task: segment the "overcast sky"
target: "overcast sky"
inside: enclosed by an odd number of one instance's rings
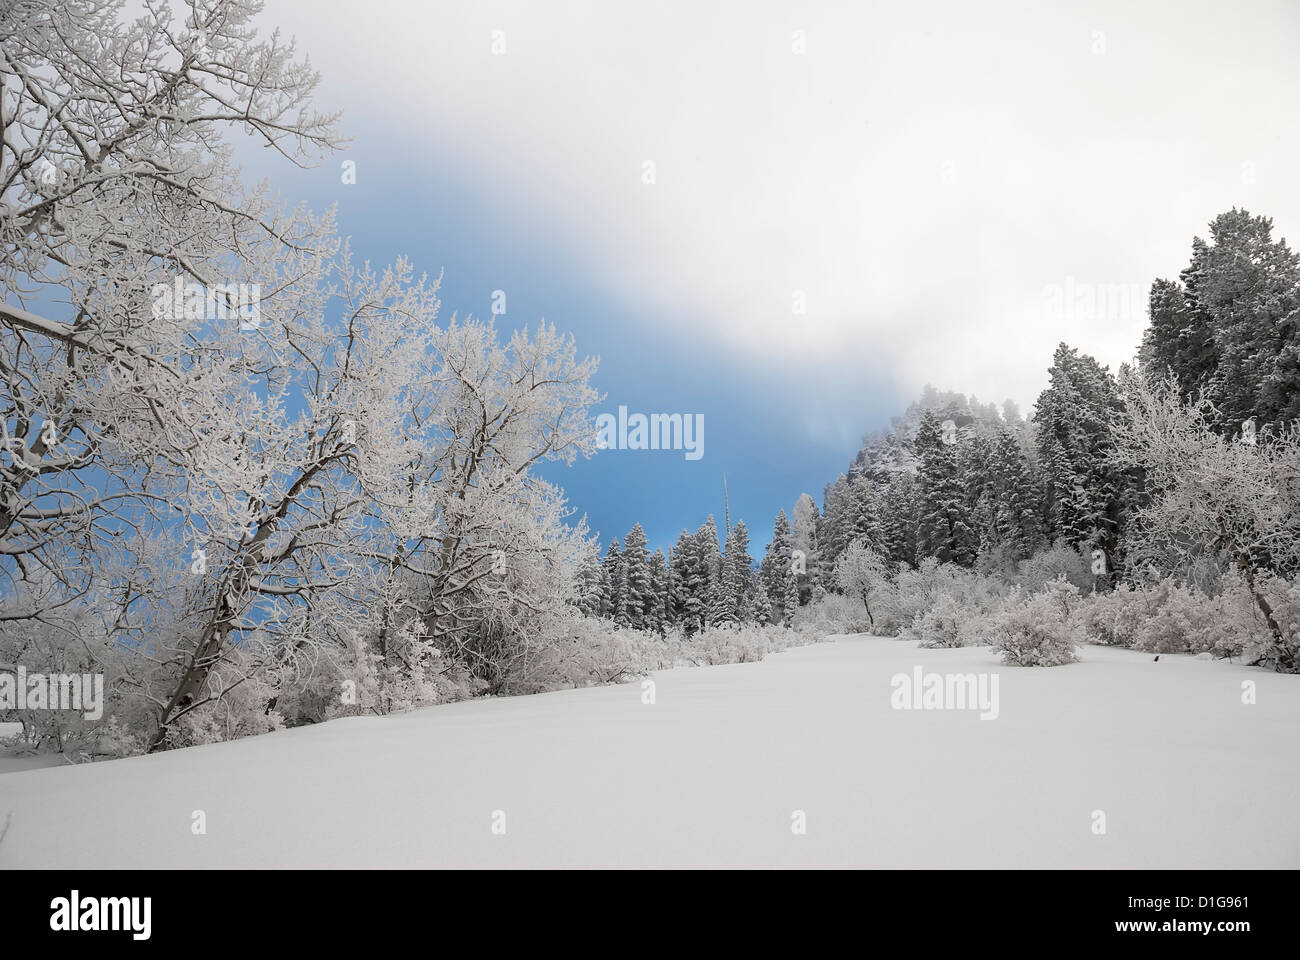
[[[507,291],[506,327],[545,318],[577,334],[581,352],[600,353],[605,406],[707,415],[706,457],[697,463],[626,453],[557,477],[609,538],[640,518],[671,532],[720,510],[719,479],[725,470],[762,547],[776,509],[821,486],[848,463],[863,432],[885,422],[927,383],[1029,408],[1041,387],[1054,345],[1063,339],[1114,366],[1131,356],[1144,325],[1145,290],[1154,276],[1175,276],[1211,217],[1235,205],[1271,215],[1282,236],[1296,233],[1300,3],[1068,3],[486,2],[270,0],[262,21],[295,36],[323,75],[318,102],[343,109],[358,184],[342,186],[336,160],[288,190],[339,205],[343,226],[377,262],[404,251],[434,274],[446,267],[446,310],[487,314],[493,289]],[[641,499],[624,508],[609,501],[607,487],[638,482]]]

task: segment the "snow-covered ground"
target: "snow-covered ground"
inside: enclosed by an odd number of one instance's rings
[[[645,705],[640,683],[435,707],[400,716],[348,719],[241,741],[94,765],[21,770],[0,775],[0,825],[11,815],[0,867],[592,866],[777,865],[885,867],[1300,867],[1300,763],[1300,679],[1224,663],[1088,647],[1082,663],[1056,668],[1003,667],[987,649],[922,650],[896,640],[850,636],[772,656],[763,662],[656,673],[655,704]],[[976,711],[892,710],[890,677],[919,667],[939,673],[996,672],[999,676],[999,718],[982,721]],[[1242,680],[1255,681],[1257,704],[1242,704]],[[191,832],[196,809],[206,814],[206,836]],[[791,831],[795,810],[806,816],[806,835]],[[1097,810],[1105,812],[1106,833],[1094,834]]]

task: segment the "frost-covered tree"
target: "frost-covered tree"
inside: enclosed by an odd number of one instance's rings
[[[608,583],[601,565],[598,546],[592,542],[582,553],[576,576],[576,595],[574,603],[578,610],[586,616],[600,617],[605,614],[608,601]]]
[[[865,542],[878,549],[883,547],[884,535],[879,497],[875,484],[864,475],[849,478],[848,513],[849,542],[860,541]]]
[[[699,631],[711,624],[713,614],[723,608],[720,592],[721,582],[721,557],[714,518],[710,515],[704,524],[693,533],[683,531],[672,554],[675,616],[677,622],[689,634]]]
[[[1223,555],[1238,570],[1272,638],[1274,647],[1264,658],[1285,673],[1300,670],[1300,639],[1294,623],[1282,623],[1275,614],[1276,594],[1270,595],[1272,578],[1292,578],[1300,571],[1300,429],[1294,426],[1261,434],[1253,444],[1217,432],[1218,414],[1209,401],[1183,402],[1176,384],[1149,381],[1134,374],[1124,383],[1127,417],[1120,421],[1116,459],[1122,464],[1140,465],[1146,479],[1146,496],[1125,536],[1135,565],[1181,574],[1188,563],[1207,553]]]
[[[998,431],[993,440],[973,445],[966,473],[970,489],[975,492],[974,514],[978,531],[981,552],[1000,547],[1010,560],[1018,561],[1028,557],[1044,544],[1041,526],[1040,488],[1032,465],[1020,443],[1007,428]]]
[[[821,553],[819,541],[819,529],[821,518],[814,500],[811,495],[804,493],[797,499],[792,516],[791,537],[793,550],[797,552],[804,568],[803,572],[798,573],[798,584],[801,597],[810,597],[821,582]]]
[[[645,628],[663,635],[670,623],[669,615],[670,601],[669,573],[665,557],[661,549],[656,549],[649,559],[649,595],[646,608],[645,619]]]
[[[746,622],[752,617],[751,587],[750,583],[752,562],[748,552],[748,532],[744,520],[739,520],[731,529],[726,542],[725,553],[722,559],[722,575],[718,590],[719,602],[713,622]]]
[[[625,616],[625,625],[640,629],[646,626],[646,619],[653,601],[651,585],[651,573],[648,562],[647,538],[641,526],[638,522],[624,538],[622,555],[623,573],[626,579]]]
[[[951,562],[966,566],[973,564],[976,555],[977,545],[956,452],[957,444],[946,440],[940,422],[934,414],[927,411],[918,429],[915,444],[919,463],[917,476],[918,504],[917,548],[920,555],[934,557],[942,562]]]
[[[1203,398],[1211,404],[1218,428],[1236,434],[1246,420],[1255,420],[1258,426],[1287,423],[1300,418],[1300,257],[1281,239],[1272,239],[1273,220],[1234,208],[1211,221],[1209,241],[1194,238],[1191,262],[1176,282],[1157,280],[1150,296],[1150,323],[1142,343],[1143,366],[1155,376],[1173,375],[1184,399],[1195,402]]]
[[[311,164],[341,144],[333,117],[310,109],[316,76],[277,35],[257,42],[249,23],[261,4],[228,0],[193,3],[180,23],[167,4],[149,5],[138,20],[126,25],[119,3],[72,0],[66,3],[8,4],[0,23],[0,104],[0,290],[0,442],[8,453],[0,473],[0,537],[19,577],[39,569],[58,581],[63,597],[89,597],[99,564],[118,552],[129,528],[118,519],[126,513],[165,514],[171,489],[197,464],[193,434],[228,423],[248,425],[264,414],[245,388],[275,350],[285,350],[283,325],[322,308],[321,279],[338,244],[329,219],[277,207],[266,188],[243,185],[231,156],[228,134],[250,135],[292,164]]]
[[[792,544],[788,520],[785,512],[782,508],[775,519],[772,539],[767,545],[760,567],[760,580],[763,588],[773,606],[778,610],[782,608],[788,580],[792,578],[791,563]]]
[[[800,594],[797,577],[792,575],[785,581],[785,590],[782,600],[781,608],[782,612],[782,621],[784,625],[790,626],[801,604]]]
[[[892,476],[886,484],[882,498],[882,535],[885,552],[893,562],[914,567],[918,561],[918,490],[915,476],[908,473],[900,473]]]
[[[1037,427],[1039,461],[1048,489],[1050,523],[1048,538],[1104,551],[1109,570],[1116,568],[1118,543],[1129,501],[1130,480],[1110,457],[1115,447],[1114,430],[1124,411],[1113,376],[1092,358],[1062,344],[1058,345],[1050,372],[1050,385],[1039,397],[1034,416]]]
[[[49,640],[52,662],[71,649],[92,653],[111,678],[114,715],[139,750],[265,729],[286,717],[318,718],[337,709],[344,680],[371,697],[370,710],[427,702],[458,682],[509,690],[535,662],[546,619],[562,616],[575,597],[576,572],[588,544],[557,489],[534,476],[534,465],[593,452],[591,361],[577,359],[572,341],[548,326],[503,337],[488,322],[438,320],[437,289],[401,260],[385,271],[355,266],[328,219],[284,210],[240,182],[225,136],[227,126],[251,135],[293,162],[310,162],[339,143],[331,118],[310,109],[315,77],[276,34],[258,42],[250,23],[260,4],[238,0],[196,0],[178,23],[167,4],[147,4],[140,20],[123,24],[120,3],[11,4],[0,24],[5,135],[0,146],[4,303],[0,308],[0,562],[5,578],[0,660]]]
[[[837,559],[833,572],[835,581],[842,591],[863,601],[871,630],[875,629],[875,620],[871,606],[889,593],[890,563],[865,541],[853,541]]]

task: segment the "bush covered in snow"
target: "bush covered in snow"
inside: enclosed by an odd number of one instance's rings
[[[1053,581],[1066,580],[1081,591],[1091,590],[1096,578],[1092,574],[1090,554],[1081,546],[1073,547],[1058,543],[1020,562],[1016,583],[1027,593],[1036,593],[1044,589]]]
[[[830,593],[797,609],[792,619],[792,627],[809,630],[824,635],[864,633],[872,632],[872,622],[868,619],[863,600],[842,594]],[[875,631],[880,632],[883,625],[888,623],[888,601],[878,600],[879,609],[875,615]]]
[[[1006,664],[1024,666],[1051,666],[1072,663],[1078,659],[1076,649],[1083,635],[1074,613],[1079,597],[1078,587],[1064,580],[1056,580],[1048,583],[1042,591],[1026,596],[1016,594],[1008,599],[999,613],[990,619],[989,632],[992,647]]]
[[[916,640],[919,646],[928,648],[961,646],[961,625],[966,611],[951,594],[943,591],[929,609],[918,615],[915,621],[899,635],[904,638]]]
[[[1127,647],[1131,646],[1143,622],[1154,611],[1155,605],[1150,591],[1134,587],[1130,584],[1120,583],[1113,591],[1099,591],[1083,598],[1077,609],[1077,617],[1087,642],[1102,645]]]
[[[1239,575],[1229,570],[1214,578],[1218,589],[1214,594],[1169,577],[1154,583],[1118,585],[1114,590],[1083,597],[1077,607],[1077,619],[1087,642],[1123,646],[1154,653],[1211,653],[1217,657],[1242,659],[1245,663],[1271,665],[1272,635],[1261,610]],[[1297,586],[1272,577],[1259,586],[1282,631],[1294,644],[1299,636],[1300,608],[1296,607]]]

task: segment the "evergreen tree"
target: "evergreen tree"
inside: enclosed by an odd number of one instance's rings
[[[607,615],[617,620],[624,600],[622,593],[625,580],[622,561],[621,548],[619,541],[616,537],[608,546],[602,566],[609,585]]]
[[[584,552],[579,562],[576,574],[575,606],[586,616],[599,617],[604,615],[607,602],[607,582],[600,562],[598,547],[593,543]]]
[[[628,576],[628,568],[626,563],[619,563],[617,567],[617,579],[614,590],[616,597],[614,608],[614,620],[617,625],[626,627],[632,625],[632,610]]]
[[[703,626],[713,625],[715,615],[725,607],[722,595],[722,556],[714,518],[711,513],[696,533],[697,560],[694,590],[700,601]]]
[[[848,504],[848,543],[857,541],[866,543],[876,549],[881,548],[884,537],[877,491],[872,481],[866,476],[850,477]]]
[[[885,488],[882,500],[882,524],[885,553],[893,562],[914,567],[918,560],[918,494],[916,477],[909,473],[897,473],[890,478]]]
[[[741,519],[731,529],[723,562],[723,573],[720,594],[720,605],[714,622],[744,622],[750,618],[750,573],[751,559],[748,554],[748,534],[746,524]]]
[[[970,522],[970,514],[958,466],[956,443],[945,442],[940,420],[931,412],[927,411],[917,431],[915,447],[919,463],[917,479],[918,493],[918,555],[934,557],[942,562],[950,562],[968,566],[973,565],[976,556],[977,540]]]
[[[1038,487],[1032,466],[1019,442],[1007,427],[1000,427],[993,438],[974,437],[968,445],[963,445],[962,462],[963,482],[967,489],[980,551],[984,553],[1000,549],[1009,560],[1025,559],[1043,544],[1039,514]]]
[[[820,559],[827,564],[833,564],[835,559],[847,546],[850,541],[852,529],[850,483],[845,474],[841,473],[833,483],[827,484],[824,493],[822,514],[817,538],[821,549]]]
[[[686,628],[689,633],[693,626],[688,610],[687,584],[689,577],[690,560],[693,549],[693,536],[683,528],[669,558],[669,619],[674,623]]]
[[[800,595],[797,576],[792,573],[786,580],[784,594],[782,598],[782,622],[787,626],[791,625],[794,616],[800,605]]]
[[[645,627],[663,635],[669,623],[669,572],[662,549],[656,549],[649,561],[649,596],[645,616]]]
[[[691,534],[683,532],[673,553],[673,572],[677,622],[689,635],[709,625],[714,611],[721,602],[719,597],[721,557],[719,553],[716,526],[711,514],[705,524]]]
[[[1001,430],[993,447],[992,494],[996,506],[994,520],[997,541],[1006,547],[1011,558],[1017,560],[1028,558],[1044,544],[1037,493],[1039,489],[1032,466],[1019,442],[1008,429]]]
[[[786,584],[791,575],[791,557],[792,545],[789,526],[785,511],[781,510],[775,519],[772,539],[767,546],[760,567],[760,582],[772,605],[778,610],[782,607],[786,590]]]
[[[794,550],[801,557],[804,571],[797,574],[801,603],[811,598],[820,582],[821,573],[818,529],[821,519],[814,500],[811,496],[805,493],[798,498],[794,509],[792,529],[792,541]]]
[[[1114,379],[1106,368],[1062,343],[1055,352],[1048,389],[1040,395],[1033,418],[1038,426],[1039,461],[1047,483],[1050,506],[1048,538],[1105,552],[1109,569],[1113,571],[1130,479],[1113,465],[1115,446],[1112,426],[1124,412]]]
[[[1148,375],[1160,379],[1172,372],[1184,399],[1195,399],[1203,391],[1217,411],[1216,427],[1231,434],[1241,431],[1244,420],[1255,420],[1259,427],[1300,419],[1300,259],[1283,240],[1272,240],[1272,220],[1233,208],[1210,223],[1210,243],[1195,237],[1190,265],[1181,272],[1179,284],[1159,279],[1153,285],[1149,299],[1150,323],[1143,340],[1141,358]]]
[[[628,625],[639,629],[645,626],[647,612],[652,603],[651,580],[647,551],[647,539],[641,526],[638,522],[624,538],[622,556],[626,579],[626,617]]]

